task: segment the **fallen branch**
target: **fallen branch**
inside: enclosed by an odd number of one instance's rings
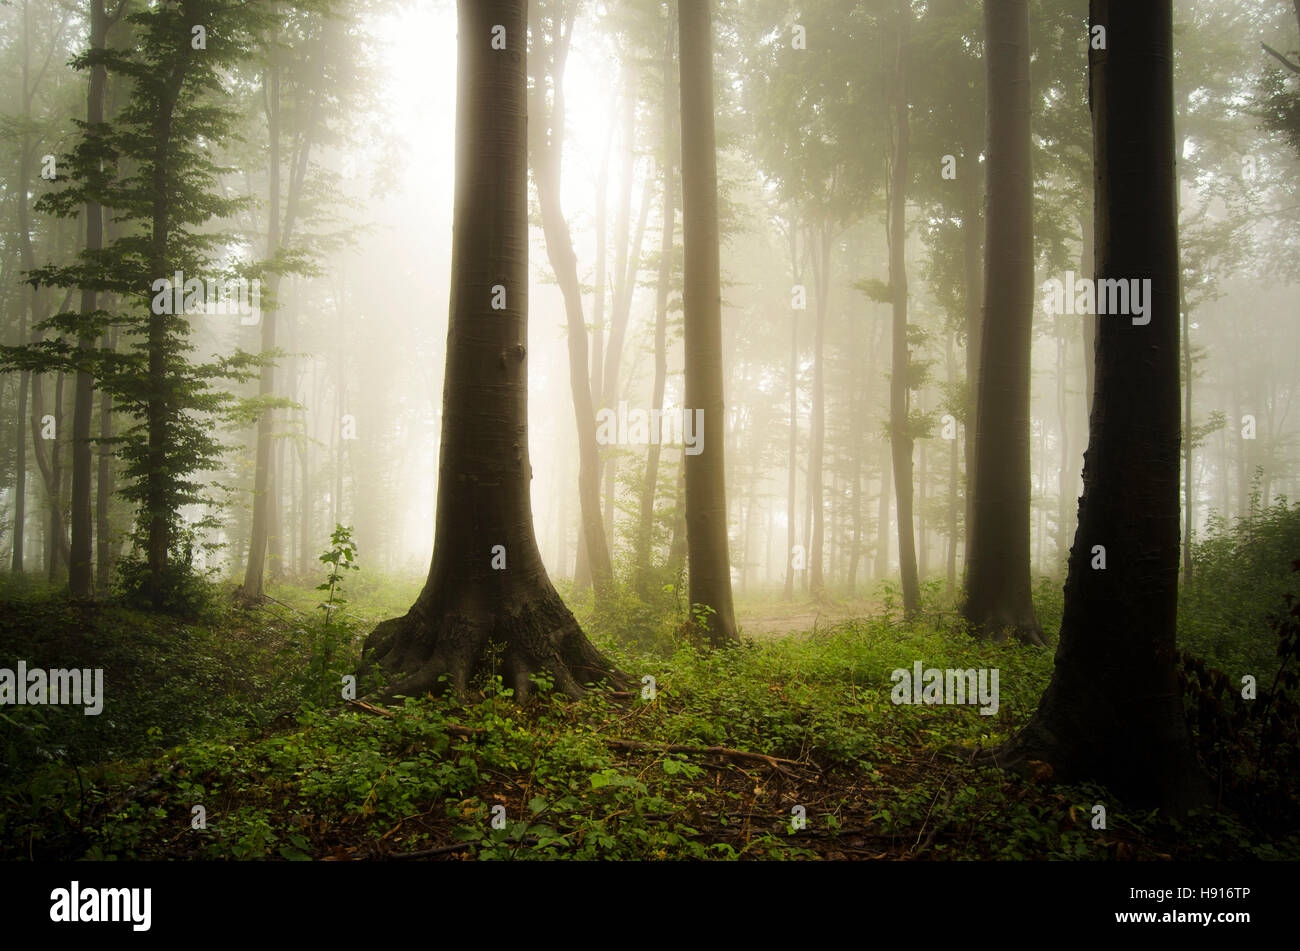
[[[735,760],[761,762],[776,771],[796,779],[800,778],[785,767],[789,765],[798,767],[806,765],[796,761],[759,753],[716,746],[700,747],[682,744],[663,744],[613,738],[602,738],[605,743],[616,748],[705,755],[714,755]]]
[[[393,852],[385,851],[381,853],[385,858],[396,860],[423,858],[463,851],[472,848],[475,843],[469,842],[464,842],[432,848],[410,852]]]

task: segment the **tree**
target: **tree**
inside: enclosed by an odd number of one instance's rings
[[[732,603],[724,461],[725,410],[723,387],[720,267],[716,156],[713,103],[712,33],[710,1],[678,3],[684,252],[685,412],[702,411],[704,422],[702,452],[685,456],[686,510],[690,602],[693,614],[703,613],[709,640],[714,647],[739,642]]]
[[[974,492],[968,554],[968,588],[963,614],[981,632],[1000,637],[1009,630],[1022,642],[1044,644],[1033,607],[1030,568],[1030,385],[1034,296],[1033,181],[1031,162],[1028,0],[984,0],[988,131],[986,239],[983,322],[976,400]]]
[[[673,59],[675,32],[671,15],[667,21],[663,66],[663,159],[661,163],[663,216],[656,299],[654,334],[654,376],[651,402],[652,412],[663,410],[667,373],[667,327],[670,285],[672,278],[676,199],[675,189],[676,163],[673,159],[675,136],[673,101],[675,94]],[[638,590],[643,599],[649,598],[653,539],[654,503],[659,471],[661,443],[656,439],[649,444],[640,501],[635,560]]]
[[[561,175],[565,122],[564,71],[578,5],[566,8],[565,0],[555,0],[547,31],[545,18],[539,16],[534,33],[538,54],[535,58],[529,143],[548,257],[565,301],[571,388],[579,440],[579,495],[582,529],[579,559],[588,561],[597,599],[605,598],[613,579],[612,563],[600,511],[600,466],[592,388],[588,378],[588,341],[575,251],[561,204]],[[549,109],[545,90],[549,83]]]
[[[63,157],[66,187],[41,198],[37,208],[70,219],[93,200],[123,228],[112,243],[96,252],[83,249],[75,265],[35,267],[28,278],[37,286],[91,289],[114,296],[126,310],[118,313],[60,311],[33,329],[54,331],[57,337],[1,350],[5,369],[86,373],[137,423],[115,439],[129,481],[120,494],[136,504],[136,544],[144,558],[128,564],[127,588],[144,594],[155,608],[185,608],[195,539],[180,510],[188,504],[211,504],[197,474],[214,468],[223,448],[212,434],[214,422],[233,410],[234,396],[212,388],[213,380],[244,380],[257,361],[243,352],[209,363],[190,362],[191,279],[203,287],[199,274],[210,274],[223,236],[203,229],[211,220],[230,216],[244,202],[215,194],[217,177],[226,170],[213,161],[206,145],[229,135],[235,113],[213,101],[226,72],[246,56],[251,33],[262,24],[261,14],[234,0],[173,0],[128,16],[138,35],[130,49],[93,48],[73,61],[77,68],[103,67],[133,82],[133,98],[111,125],[85,123],[73,152]],[[112,325],[124,327],[132,338],[126,353],[85,346]],[[171,283],[177,271],[186,277],[183,289]]]
[[[910,359],[908,343],[908,288],[906,270],[906,208],[909,149],[909,108],[906,61],[907,33],[912,14],[908,0],[899,0],[897,20],[897,47],[895,81],[893,88],[894,132],[888,191],[887,231],[889,243],[889,287],[892,306],[892,324],[890,398],[890,437],[898,528],[900,572],[904,614],[910,617],[919,610],[920,598],[913,519],[913,436],[910,417]]]
[[[1078,529],[1071,549],[1061,630],[1053,678],[1030,722],[993,755],[1000,766],[1019,767],[1034,759],[1049,763],[1060,781],[1098,780],[1126,799],[1180,810],[1205,801],[1206,789],[1189,742],[1174,665],[1179,535],[1179,276],[1174,128],[1172,0],[1136,4],[1122,0],[1091,0],[1091,23],[1105,29],[1106,49],[1090,48],[1090,97],[1094,123],[1096,272],[1099,279],[1150,279],[1150,323],[1135,327],[1127,317],[1103,317],[1098,332],[1096,383]]]
[[[537,547],[530,508],[526,360],[528,293],[526,23],[525,0],[459,0],[455,183],[450,303],[434,549],[426,585],[406,615],[381,622],[365,641],[365,657],[398,676],[383,696],[414,695],[447,687],[464,696],[474,677],[496,668],[519,700],[531,693],[530,675],[545,672],[566,695],[581,697],[584,683],[622,678],[591,644],[549,580]]]

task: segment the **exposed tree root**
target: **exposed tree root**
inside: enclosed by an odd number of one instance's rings
[[[528,600],[513,611],[501,604],[470,611],[469,605],[435,618],[417,602],[406,615],[381,622],[367,638],[364,655],[383,669],[398,675],[398,679],[374,697],[385,702],[400,696],[417,696],[451,689],[458,697],[467,698],[473,680],[498,673],[520,703],[533,693],[532,674],[545,674],[564,695],[580,700],[587,693],[584,685],[607,683],[625,691],[631,682],[590,644],[576,620],[556,594],[547,596]]]

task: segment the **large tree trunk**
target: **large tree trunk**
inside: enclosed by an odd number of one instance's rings
[[[890,384],[890,436],[898,529],[900,570],[904,615],[911,618],[919,609],[920,599],[913,519],[913,440],[909,421],[910,359],[907,339],[908,319],[908,290],[905,259],[906,225],[906,188],[908,179],[909,125],[905,57],[907,29],[911,14],[910,7],[904,0],[899,7],[899,27],[895,90],[895,137],[891,168],[889,214],[889,278],[892,301],[892,372]]]
[[[526,46],[526,0],[459,0],[455,192],[449,321],[434,552],[426,585],[407,615],[382,622],[366,640],[366,656],[399,676],[383,696],[412,695],[439,689],[442,676],[463,696],[476,676],[498,669],[519,700],[531,691],[530,675],[544,671],[566,695],[582,696],[582,683],[621,678],[587,639],[549,580],[537,547],[530,509],[526,357],[528,285]],[[494,27],[505,27],[505,49],[492,49]],[[493,309],[496,284],[505,287],[505,308]]]
[[[1033,606],[1030,557],[1030,394],[1034,277],[1030,117],[1028,0],[986,0],[984,8],[986,45],[988,130],[985,299],[976,408],[974,497],[969,535],[967,595],[962,614],[978,631],[998,639],[1010,633],[1025,643],[1044,644]]]
[[[705,621],[710,645],[721,646],[739,642],[734,616],[730,572],[724,460],[726,421],[723,388],[720,269],[715,136],[714,132],[711,0],[678,4],[684,240],[685,411],[703,411],[702,451],[686,457],[686,508],[690,602],[694,613],[707,609]]]
[[[1071,551],[1064,612],[1053,677],[1031,722],[995,754],[1003,766],[1020,766],[1034,759],[1049,763],[1060,781],[1098,780],[1126,800],[1178,810],[1207,802],[1207,790],[1189,743],[1174,665],[1179,529],[1179,279],[1173,97],[1172,0],[1092,0],[1091,23],[1105,26],[1109,49],[1090,51],[1090,95],[1093,114],[1096,194],[1097,274],[1102,279],[1151,279],[1150,323],[1138,327],[1122,316],[1102,320],[1097,341],[1097,375],[1078,531]],[[1105,546],[1105,569],[1097,568],[1095,546]]]
[[[654,345],[655,369],[652,396],[652,419],[656,410],[662,412],[666,384],[667,364],[667,312],[672,273],[673,240],[675,223],[675,164],[672,158],[675,146],[672,104],[675,96],[673,48],[674,40],[673,20],[669,16],[663,66],[664,79],[663,102],[663,217],[657,290]],[[636,546],[636,583],[642,599],[649,597],[653,542],[654,506],[662,444],[654,437],[648,447],[646,467],[640,503],[639,524]]]

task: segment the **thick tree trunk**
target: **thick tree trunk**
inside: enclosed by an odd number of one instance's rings
[[[678,4],[684,241],[685,408],[689,412],[703,412],[702,451],[686,457],[686,509],[690,600],[693,613],[705,610],[708,639],[715,647],[739,642],[734,616],[730,572],[724,458],[726,423],[723,387],[720,268],[715,137],[714,133],[711,0]]]
[[[968,583],[963,615],[977,631],[999,640],[1008,633],[1029,644],[1045,643],[1033,609],[1030,555],[1030,394],[1034,276],[1030,118],[1028,0],[986,0],[984,8],[986,45],[988,130],[985,295],[975,432],[975,479],[967,561]]]
[[[1173,97],[1172,0],[1092,0],[1091,23],[1105,26],[1109,49],[1090,51],[1090,95],[1093,114],[1096,194],[1097,274],[1102,279],[1151,279],[1149,323],[1139,327],[1123,316],[1106,317],[1099,327],[1097,376],[1078,532],[1071,553],[1062,626],[1052,680],[1029,724],[995,754],[1000,764],[1017,768],[1034,759],[1049,763],[1060,781],[1098,780],[1126,800],[1178,810],[1207,803],[1207,789],[1189,744],[1174,665],[1179,529],[1179,279]],[[1098,567],[1096,546],[1104,546],[1105,569]]]
[[[582,696],[584,683],[621,677],[588,640],[550,582],[536,544],[530,507],[526,359],[528,286],[526,47],[526,0],[459,0],[455,197],[451,271],[452,275],[434,552],[426,585],[406,616],[382,622],[366,640],[365,655],[399,677],[382,696],[415,695],[441,688],[440,681],[464,696],[475,677],[498,669],[519,700],[531,692],[530,674],[545,672],[566,695]],[[505,27],[505,49],[493,49],[494,27]],[[494,309],[499,300],[497,286],[505,288],[505,308]]]
[[[895,137],[891,171],[889,217],[889,274],[892,302],[892,372],[890,386],[890,435],[898,528],[900,570],[904,615],[911,618],[919,609],[920,600],[913,518],[913,442],[909,419],[910,379],[910,357],[907,339],[908,319],[908,289],[905,258],[906,226],[906,190],[908,179],[909,125],[905,59],[907,29],[911,14],[909,4],[900,3],[894,110],[895,114]]]

